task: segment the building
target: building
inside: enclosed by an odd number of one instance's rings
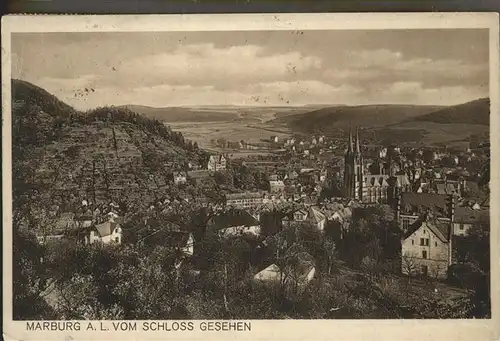
[[[264,200],[264,195],[259,192],[245,192],[241,193],[234,193],[226,195],[226,206],[245,209],[256,208],[263,204]]]
[[[356,136],[355,147],[354,144],[351,130],[349,130],[349,139],[344,161],[344,195],[349,198],[361,200],[363,196],[362,189],[363,191],[362,182],[364,173],[363,170],[363,159],[360,147],[359,134],[356,130]]]
[[[455,219],[455,214],[456,198],[452,195],[441,195],[433,193],[411,193],[402,193],[397,197],[396,212],[396,218],[401,229],[406,232],[420,217],[430,212],[434,218],[442,222],[451,223],[450,217],[453,215],[453,219]]]
[[[251,214],[243,210],[237,209],[233,209],[216,215],[209,219],[207,226],[210,231],[224,238],[245,236],[248,237],[254,237],[259,236],[261,231],[260,224]]]
[[[227,161],[224,155],[220,154],[216,155],[211,155],[208,162],[207,167],[208,170],[214,172],[226,169],[226,165]]]
[[[456,207],[455,211],[455,215],[453,223],[453,235],[458,236],[467,236],[470,229],[480,223],[481,219],[489,219],[489,210],[474,210],[473,208],[465,207]]]
[[[411,276],[419,275],[427,277],[428,276],[442,279],[446,278],[448,268],[451,264],[452,260],[452,232],[451,223],[436,219],[430,212],[421,217],[413,223],[404,236],[402,243],[402,260],[401,267],[402,273]]]
[[[123,231],[120,225],[114,222],[109,221],[103,223],[92,226],[87,229],[87,233],[84,237],[84,244],[92,244],[98,242],[105,244],[121,244],[122,242]]]
[[[411,183],[406,174],[397,174],[394,170],[388,174],[368,174],[364,168],[365,166],[360,144],[359,134],[356,130],[356,138],[353,143],[352,131],[349,131],[349,137],[347,149],[344,162],[344,196],[348,198],[357,200],[366,203],[380,203],[389,202],[397,197],[399,193],[411,191]]]
[[[286,261],[281,268],[276,264],[272,264],[259,272],[254,277],[254,281],[265,285],[276,286],[282,288],[286,297],[292,299],[299,297],[304,291],[315,276],[315,264],[314,259],[309,253],[297,250],[292,246],[286,251],[290,256],[286,257]]]
[[[283,181],[281,180],[274,180],[276,181],[271,180],[269,181],[270,191],[272,193],[280,193],[284,191],[285,189],[285,185]]]
[[[307,208],[302,208],[289,213],[283,217],[282,222],[282,226],[291,226],[305,222],[309,223],[313,226],[320,231],[324,230],[327,220],[326,216],[320,209],[316,207],[311,206]]]
[[[274,143],[278,143],[279,141],[279,140],[278,136],[271,136],[270,139],[270,141]]]
[[[173,176],[174,184],[178,185],[185,184],[187,181],[187,176],[186,172],[174,172]]]

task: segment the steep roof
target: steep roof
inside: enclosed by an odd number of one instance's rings
[[[217,230],[225,229],[236,226],[256,226],[260,223],[249,213],[243,210],[229,210],[231,211],[224,212],[211,218],[209,223]]]
[[[104,237],[112,234],[112,233],[117,226],[119,226],[117,223],[108,221],[97,225],[95,225],[95,227],[101,237]]]
[[[308,218],[315,222],[316,223],[318,223],[326,219],[326,216],[320,210],[316,208],[311,206],[309,209],[309,211]]]
[[[421,206],[430,208],[437,207],[445,211],[447,207],[447,196],[433,193],[418,193],[406,192],[401,194],[401,207],[405,207],[406,205],[417,206]]]
[[[442,242],[447,243],[449,240],[449,231],[451,227],[449,223],[445,223],[441,222],[436,219],[428,218],[426,216],[422,216],[413,223],[405,234],[403,239],[406,239],[411,236],[411,235],[422,227],[427,228],[435,234]]]

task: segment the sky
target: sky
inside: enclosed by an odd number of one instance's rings
[[[99,106],[133,104],[157,107],[207,105],[220,105],[289,106],[313,104],[339,104],[354,105],[377,104],[418,104],[453,105],[488,96],[489,71],[488,30],[474,29],[380,30],[280,31],[186,32],[70,33],[16,33],[12,35],[12,77],[29,81],[45,89],[77,109],[84,110]]]

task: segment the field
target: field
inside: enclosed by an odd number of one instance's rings
[[[173,130],[181,132],[185,137],[191,140],[196,141],[201,148],[208,150],[223,151],[216,147],[211,141],[223,138],[229,141],[237,142],[242,140],[249,143],[258,143],[268,139],[274,135],[281,139],[285,138],[290,136],[291,132],[287,132],[283,129],[277,130],[268,130],[274,127],[264,124],[254,123],[253,121],[239,120],[238,121],[200,122],[173,122],[168,124]],[[265,154],[266,152],[255,150],[231,150],[231,154],[237,154],[241,157],[245,155]]]

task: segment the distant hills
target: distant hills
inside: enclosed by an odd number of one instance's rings
[[[120,107],[142,114],[150,118],[161,120],[168,123],[187,122],[216,122],[241,120],[250,121],[267,121],[279,117],[304,113],[312,110],[319,106],[244,106],[224,105],[214,106],[206,105],[183,107],[164,107],[160,108],[138,105],[125,105]]]
[[[423,121],[446,124],[459,123],[483,125],[490,125],[490,102],[489,98],[482,98],[480,99],[458,105],[442,108],[431,113],[413,118],[414,121]]]
[[[193,122],[224,121],[228,120],[228,115],[235,114],[232,112],[226,112],[222,109],[218,111],[208,110],[201,108],[169,107],[159,108],[137,105],[125,105],[120,108],[125,108],[141,114],[153,119],[161,120],[167,122],[191,121]]]
[[[337,129],[344,129],[353,126],[362,126],[371,127],[384,126],[401,122],[411,118],[430,113],[443,108],[439,106],[392,105],[365,105],[363,106],[337,106],[327,107],[305,113],[292,116],[281,117],[275,120],[275,123],[288,125],[292,130],[307,133],[321,132],[324,133]]]
[[[392,126],[409,122],[429,122],[443,124],[462,124],[489,125],[490,103],[489,98],[484,98],[454,106],[410,105],[375,105],[353,106],[333,106],[291,116],[278,117],[273,123],[287,125],[294,131],[298,131],[306,133],[327,133],[339,129],[344,129],[351,126],[362,126],[371,128]]]

